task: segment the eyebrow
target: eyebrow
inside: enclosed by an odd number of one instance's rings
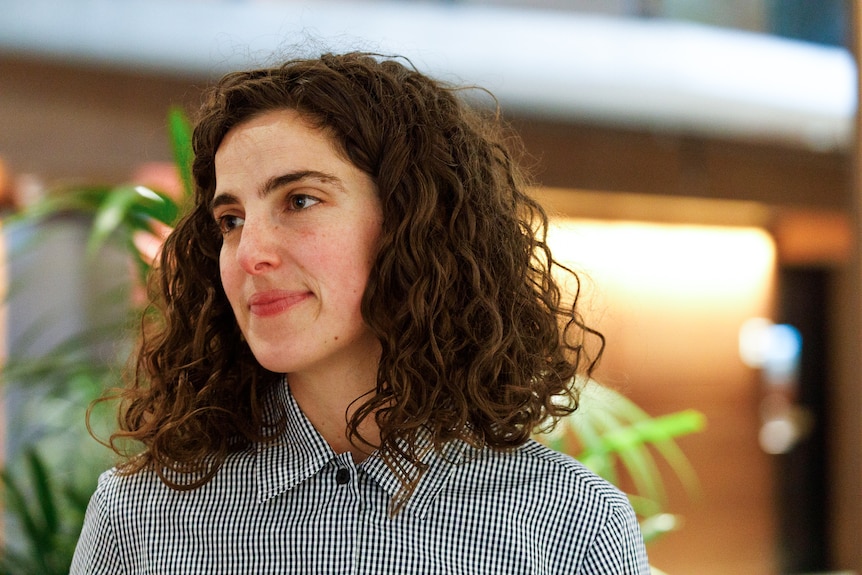
[[[263,199],[280,188],[293,183],[309,180],[316,180],[324,183],[331,184],[339,191],[344,191],[344,187],[341,179],[331,174],[314,170],[301,170],[271,177],[262,185],[258,191],[258,196]],[[209,205],[209,211],[212,212],[219,206],[236,202],[237,198],[233,194],[227,193],[215,195]]]

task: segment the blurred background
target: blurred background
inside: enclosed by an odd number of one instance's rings
[[[358,48],[408,57],[419,69],[451,82],[483,85],[496,95],[505,117],[524,140],[524,159],[533,171],[537,195],[553,215],[552,248],[584,276],[584,313],[609,339],[597,379],[655,416],[692,408],[706,415],[706,429],[678,440],[700,482],[690,491],[670,473],[666,507],[682,520],[677,529],[649,545],[650,562],[669,574],[862,573],[862,434],[860,218],[862,211],[857,110],[858,2],[848,0],[495,0],[308,2],[277,0],[0,0],[0,195],[7,219],[70,185],[137,183],[168,191],[176,182],[165,118],[171,105],[193,113],[203,88],[226,70],[276,62],[286,55]],[[124,324],[130,267],[121,250],[103,249],[95,259],[85,253],[90,224],[76,217],[59,217],[35,226],[5,226],[3,281],[8,285],[2,335],[5,358],[15,366],[66,343],[70,334],[86,333],[88,363],[104,367],[101,381],[119,380],[110,358],[128,349],[115,324]],[[92,457],[81,471],[80,453],[96,445],[85,433],[80,401],[98,391],[50,374],[43,362],[6,377],[3,460],[14,463],[38,440],[60,476],[94,473]]]

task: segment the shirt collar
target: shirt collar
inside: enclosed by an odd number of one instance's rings
[[[478,456],[478,451],[461,441],[450,441],[437,451],[431,448],[430,436],[420,436],[417,446],[422,454],[420,459],[427,467],[403,508],[403,512],[409,512],[423,519],[439,493],[443,489],[458,466],[466,460]],[[389,495],[392,500],[399,496],[402,486],[397,474],[388,467],[379,453],[374,453],[361,465],[367,474],[379,484]],[[409,466],[408,470],[416,471]]]
[[[274,443],[258,444],[254,472],[257,491],[257,502],[262,503],[287,491],[308,480],[338,456],[313,426],[302,411],[290,392],[284,380],[270,396],[266,409],[268,413],[275,414],[282,408],[286,418],[286,426],[284,432]],[[446,444],[438,451],[431,448],[430,436],[420,436],[417,446],[422,454],[421,460],[428,466],[402,510],[424,518],[437,495],[448,481],[457,466],[467,459],[479,456],[479,451],[462,441],[452,441]],[[380,454],[376,451],[358,466],[394,499],[399,495],[401,484],[397,474],[387,466]]]
[[[286,491],[291,489],[310,478],[336,457],[335,453],[304,415],[290,392],[284,379],[268,397],[265,409],[269,417],[277,416],[282,411],[285,417],[286,426],[282,435],[272,443],[258,444],[254,472],[257,489],[257,501],[261,503]]]

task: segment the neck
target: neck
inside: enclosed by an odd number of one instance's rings
[[[357,463],[365,459],[373,451],[373,447],[359,442],[358,446],[350,442],[347,433],[347,422],[353,415],[365,396],[373,394],[376,386],[377,362],[375,361],[372,369],[366,366],[355,366],[351,369],[337,373],[330,372],[325,375],[302,374],[296,373],[288,374],[287,379],[292,395],[307,418],[336,453],[350,452]],[[379,431],[372,415],[363,420],[358,430],[364,440],[376,445],[379,439]]]

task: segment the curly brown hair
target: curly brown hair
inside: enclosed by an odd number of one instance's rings
[[[364,442],[357,429],[365,418],[373,417],[380,431],[378,448],[386,461],[401,476],[407,492],[423,468],[418,439],[427,434],[436,449],[454,438],[499,449],[522,445],[539,425],[574,411],[577,405],[576,374],[592,370],[604,345],[603,336],[584,324],[576,309],[577,296],[564,298],[554,272],[575,273],[555,261],[545,241],[549,220],[540,205],[525,193],[526,183],[512,157],[513,137],[501,122],[497,111],[468,106],[455,88],[425,76],[400,60],[359,53],[293,60],[277,67],[228,74],[208,92],[194,134],[195,204],[166,241],[154,283],[156,313],[147,314],[131,383],[123,393],[119,431],[111,438],[141,440],[146,450],[125,463],[126,472],[152,467],[174,488],[193,488],[209,480],[230,452],[273,439],[284,424],[284,412],[274,422],[263,413],[264,397],[282,378],[260,367],[243,339],[218,278],[221,237],[209,209],[216,185],[215,155],[225,135],[236,126],[270,110],[293,109],[332,138],[340,152],[375,181],[384,213],[381,239],[362,302],[362,316],[382,347],[375,393],[355,399],[359,407],[346,422],[350,440]],[[588,354],[586,338],[594,336],[599,344]]]

